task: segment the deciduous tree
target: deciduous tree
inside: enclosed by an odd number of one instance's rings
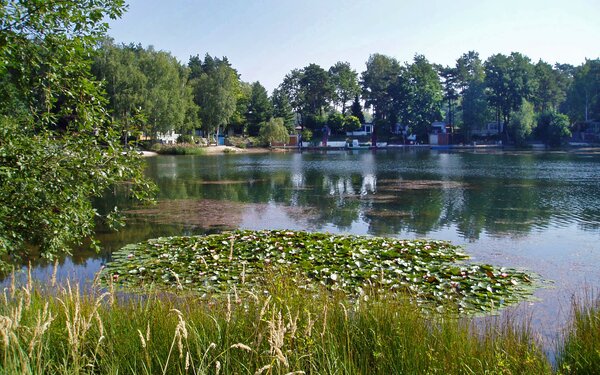
[[[93,48],[105,35],[107,25],[103,20],[120,16],[125,8],[122,0],[82,0],[77,2],[56,0],[34,1],[9,0],[0,2],[2,21],[0,25],[0,217],[0,252],[4,259],[21,256],[31,249],[39,250],[43,256],[50,258],[59,253],[64,252],[93,234],[95,219],[104,218],[109,225],[117,224],[115,212],[98,212],[92,207],[91,199],[102,195],[108,187],[126,181],[130,182],[132,197],[146,198],[150,186],[142,177],[143,165],[138,155],[120,145],[119,135],[110,125],[106,111],[106,102],[99,89],[101,85],[92,78],[90,66]]]
[[[362,96],[365,101],[365,106],[373,108],[375,124],[383,124],[387,123],[391,114],[393,114],[393,99],[390,93],[390,88],[397,78],[401,70],[401,66],[395,58],[380,54],[372,54],[369,58],[366,64],[366,70],[361,74]],[[372,144],[375,145],[377,138],[377,126],[375,126],[372,136]]]
[[[237,73],[231,66],[226,57],[221,59],[212,57],[207,54],[202,65],[202,73],[196,78],[191,81],[194,93],[195,102],[200,108],[200,115],[203,129],[208,133],[218,133],[225,130],[235,112],[239,83],[239,79]]]
[[[357,72],[353,70],[348,62],[338,62],[328,70],[332,87],[332,99],[334,106],[340,108],[342,115],[346,115],[347,105],[352,99],[360,93],[360,87],[358,81],[358,76]]]
[[[260,128],[260,134],[259,136],[263,144],[268,145],[279,142],[284,143],[289,142],[289,134],[281,118],[272,118]]]
[[[496,108],[498,120],[502,119],[505,124],[510,124],[511,113],[519,109],[524,99],[528,101],[534,91],[533,68],[529,58],[519,53],[513,52],[509,56],[498,54],[492,56],[485,62],[485,81],[487,88],[488,99],[491,105]],[[508,127],[503,127],[507,131]]]

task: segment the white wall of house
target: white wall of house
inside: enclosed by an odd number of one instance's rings
[[[471,129],[471,135],[474,136],[489,136],[496,135],[502,132],[503,130],[503,123],[490,122],[478,128]]]
[[[348,136],[364,136],[372,134],[373,130],[373,124],[371,123],[364,123],[359,130],[350,132],[346,132],[347,137]]]
[[[160,142],[164,144],[174,144],[177,142],[177,138],[181,135],[172,131],[171,131],[167,133],[157,133],[157,140]]]

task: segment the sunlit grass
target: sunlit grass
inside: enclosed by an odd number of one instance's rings
[[[48,374],[100,373],[105,374],[202,374],[206,373],[267,374],[311,373],[368,374],[408,373],[412,374],[509,373],[538,374],[551,373],[551,367],[528,327],[513,324],[510,319],[494,318],[478,325],[468,318],[457,319],[449,315],[424,315],[407,300],[369,294],[351,303],[341,294],[307,292],[294,286],[285,275],[275,273],[264,291],[239,294],[235,289],[220,297],[204,298],[192,294],[179,295],[150,292],[141,296],[96,288],[83,291],[69,284],[46,287],[12,286],[5,290],[0,310],[0,373]]]
[[[558,366],[559,372],[566,374],[596,374],[600,372],[600,298],[595,297],[589,296],[573,300],[572,305],[572,314],[570,323],[566,329],[562,341],[563,345],[559,349],[559,357]]]
[[[205,147],[200,146],[192,144],[170,145],[165,145],[155,144],[151,149],[156,152],[160,154],[169,155],[205,155],[206,153]]]

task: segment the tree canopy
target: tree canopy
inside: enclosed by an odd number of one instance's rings
[[[220,59],[206,54],[204,61],[199,66],[194,65],[201,60],[197,57],[191,58],[188,65],[197,77],[194,75],[190,83],[192,85],[194,96],[194,101],[199,108],[199,112],[202,123],[202,128],[208,133],[216,133],[221,130],[225,130],[235,112],[236,108],[237,93],[239,89],[239,78],[236,70],[232,68],[226,57]]]
[[[37,1],[0,1],[0,12],[3,16],[0,32],[0,165],[0,252],[3,258],[16,258],[34,250],[49,258],[61,252],[68,252],[72,245],[81,244],[86,237],[93,235],[95,220],[102,217],[111,226],[117,225],[116,208],[110,212],[99,212],[92,207],[91,199],[102,195],[108,187],[126,181],[131,183],[130,193],[134,198],[147,198],[151,186],[143,179],[141,159],[134,152],[120,145],[119,134],[112,126],[107,115],[105,99],[91,73],[91,55],[99,40],[104,38],[107,27],[104,19],[119,17],[125,8],[122,0],[83,0],[76,2],[55,0]]]
[[[109,39],[102,43],[92,67],[97,79],[104,80],[113,121],[126,133],[135,130],[142,131],[148,134],[166,133],[172,130],[182,133],[188,132],[199,126],[198,108],[193,101],[192,90],[188,83],[188,68],[182,65],[168,53],[163,51],[156,51],[151,47],[146,49],[139,45],[127,45],[115,46]]]

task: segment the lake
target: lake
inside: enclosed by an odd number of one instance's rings
[[[118,232],[98,231],[104,250],[100,255],[81,250],[61,261],[58,278],[91,279],[114,250],[126,244],[158,236],[209,233],[230,229],[291,229],[408,238],[423,237],[448,240],[464,246],[474,261],[528,269],[549,282],[535,294],[541,301],[520,306],[543,332],[556,332],[568,313],[571,295],[597,287],[600,281],[600,152],[591,149],[572,152],[467,151],[461,152],[403,149],[391,151],[337,151],[322,153],[233,154],[213,156],[163,156],[148,158],[147,174],[160,186],[159,205],[148,208],[131,207],[121,194],[115,193],[95,203],[100,211],[105,210],[116,201],[128,208],[128,226]],[[48,278],[52,271],[50,265],[35,268],[36,278]]]

